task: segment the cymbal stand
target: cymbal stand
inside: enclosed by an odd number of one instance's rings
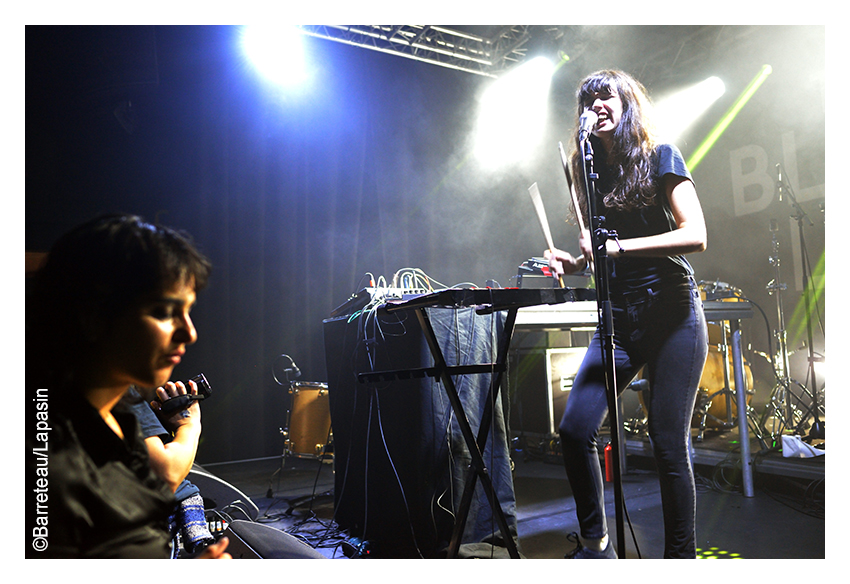
[[[778,344],[777,350],[772,356],[776,382],[764,413],[761,418],[760,425],[771,435],[773,440],[772,447],[777,447],[778,438],[788,426],[796,423],[794,418],[800,418],[791,399],[791,384],[783,301],[782,294],[787,288],[786,284],[781,282],[778,231],[778,225],[776,220],[770,220],[770,231],[772,235],[772,254],[769,258],[769,262],[774,268],[774,277],[766,287],[768,293],[776,299],[777,324],[778,328],[773,332]],[[767,427],[769,421],[771,428]]]
[[[811,406],[808,410],[808,414],[814,418],[809,433],[808,439],[825,438],[825,430],[824,425],[820,418],[819,387],[814,365],[817,360],[814,353],[812,325],[811,284],[809,277],[811,273],[811,267],[808,262],[804,233],[804,219],[810,226],[814,224],[799,204],[791,186],[783,183],[780,170],[779,190],[781,194],[785,189],[795,211],[793,217],[797,223],[799,240],[801,247],[801,269],[807,338],[807,350],[808,378],[811,384],[812,392],[805,391],[811,398]],[[802,424],[806,422],[809,417],[805,417],[796,428],[797,433],[802,433]]]
[[[818,383],[814,366],[815,361],[811,322],[810,289],[809,276],[810,270],[805,249],[803,225],[804,219],[813,224],[797,201],[791,186],[783,181],[781,165],[777,164],[778,179],[777,186],[780,202],[786,193],[796,213],[792,217],[797,222],[802,250],[802,262],[803,294],[807,334],[808,370],[812,391],[804,385],[790,379],[790,372],[782,295],[787,286],[780,282],[779,272],[780,264],[779,256],[778,225],[775,220],[771,220],[770,229],[773,239],[773,247],[770,262],[774,267],[775,277],[767,286],[768,291],[776,297],[777,306],[778,328],[775,334],[779,344],[778,353],[774,358],[773,364],[777,381],[759,425],[772,433],[774,447],[778,446],[778,438],[783,432],[789,430],[801,434],[809,417],[814,417],[809,436],[811,438],[824,438],[824,426],[820,419],[820,407],[818,393]],[[792,390],[792,382],[800,388],[801,394],[797,397]],[[806,405],[804,397],[809,399],[811,406]],[[768,423],[772,420],[771,428],[767,428]]]

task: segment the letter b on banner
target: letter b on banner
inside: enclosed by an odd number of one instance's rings
[[[773,200],[775,191],[775,179],[770,173],[768,166],[768,156],[764,149],[756,145],[749,145],[730,152],[731,175],[735,216],[741,216],[758,212],[768,207]]]

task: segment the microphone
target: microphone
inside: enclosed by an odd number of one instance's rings
[[[301,376],[301,371],[293,361],[292,366],[292,367],[284,369],[283,372],[288,373],[292,373],[294,378],[297,378]]]
[[[579,123],[579,139],[584,140],[586,139],[598,120],[598,115],[591,110],[587,110],[580,116]]]
[[[301,376],[301,371],[290,356],[282,353],[276,360],[272,368],[272,374],[275,381],[278,385],[288,385],[291,383],[290,378],[295,379]],[[281,367],[285,359],[289,366],[285,368]],[[285,376],[285,381],[281,380]]]
[[[783,202],[783,183],[781,163],[776,163],[776,170],[778,178],[777,184],[778,192],[778,196],[779,202]]]

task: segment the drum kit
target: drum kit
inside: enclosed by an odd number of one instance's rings
[[[783,300],[783,293],[787,288],[780,278],[779,225],[777,220],[771,219],[772,250],[768,260],[775,274],[765,289],[775,299],[777,327],[768,338],[769,352],[752,351],[752,355],[764,359],[769,366],[772,389],[761,414],[757,414],[751,405],[754,391],[751,363],[744,362],[745,376],[737,375],[745,386],[747,407],[746,422],[741,428],[750,431],[759,441],[764,451],[780,448],[785,434],[796,435],[813,444],[825,440],[825,385],[819,385],[815,364],[824,358],[814,352],[812,315],[817,315],[817,294],[812,279],[812,270],[805,248],[805,225],[815,225],[800,205],[789,183],[783,180],[782,166],[777,163],[779,202],[786,195],[793,210],[791,217],[797,224],[799,248],[802,252],[798,266],[802,281],[801,307],[805,326],[806,373],[805,384],[791,378]],[[693,418],[695,427],[699,428],[697,439],[702,440],[706,428],[733,428],[736,416],[736,387],[730,376],[731,365],[728,349],[729,321],[713,322],[706,309],[706,317],[709,322],[710,349],[701,380]],[[703,300],[727,302],[751,302],[734,286],[718,282],[699,282]],[[629,420],[625,427],[627,431],[646,432],[646,408],[642,405],[644,419]],[[735,351],[740,352],[737,344]]]
[[[823,388],[819,394],[790,378],[789,355],[785,341],[784,322],[781,317],[782,313],[781,300],[777,298],[780,329],[773,334],[780,341],[776,353],[752,351],[751,357],[765,360],[772,372],[774,385],[760,414],[753,405],[756,392],[752,361],[743,358],[744,379],[747,407],[747,421],[751,433],[766,450],[779,447],[782,433],[790,432],[798,434],[816,426],[825,416]],[[705,365],[701,376],[693,414],[691,427],[696,430],[695,441],[703,442],[707,429],[722,432],[738,427],[737,397],[730,346],[730,325],[724,321],[712,322],[707,314],[708,324],[709,349]],[[749,302],[740,289],[720,281],[699,281],[699,287],[702,300],[719,300],[723,302]],[[630,387],[638,391],[639,404],[638,417],[625,420],[625,431],[637,434],[645,434],[647,430],[648,400],[643,394],[651,389],[643,379],[642,371]],[[772,295],[779,291],[773,281],[767,286]],[[815,434],[813,438],[824,438]]]
[[[733,372],[733,360],[730,345],[730,323],[723,321],[716,322],[708,321],[709,348],[704,368],[699,382],[697,395],[693,412],[691,426],[698,430],[694,440],[703,442],[706,430],[727,430],[737,427],[736,387]],[[639,419],[625,420],[626,431],[641,434],[646,434],[649,408],[645,392],[652,390],[644,380],[644,373],[642,369],[636,380],[628,387],[638,391],[639,407]],[[726,283],[717,281],[710,282],[700,281],[699,287],[702,300],[719,300],[725,302],[746,302],[740,290]],[[755,393],[752,369],[748,360],[744,359],[743,363],[746,398],[749,407]]]

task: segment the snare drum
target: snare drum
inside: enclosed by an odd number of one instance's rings
[[[290,384],[289,392],[291,400],[288,416],[288,431],[285,446],[288,452],[296,456],[308,458],[320,458],[329,450],[328,445],[331,438],[331,422],[327,384],[311,382],[296,382]]]

